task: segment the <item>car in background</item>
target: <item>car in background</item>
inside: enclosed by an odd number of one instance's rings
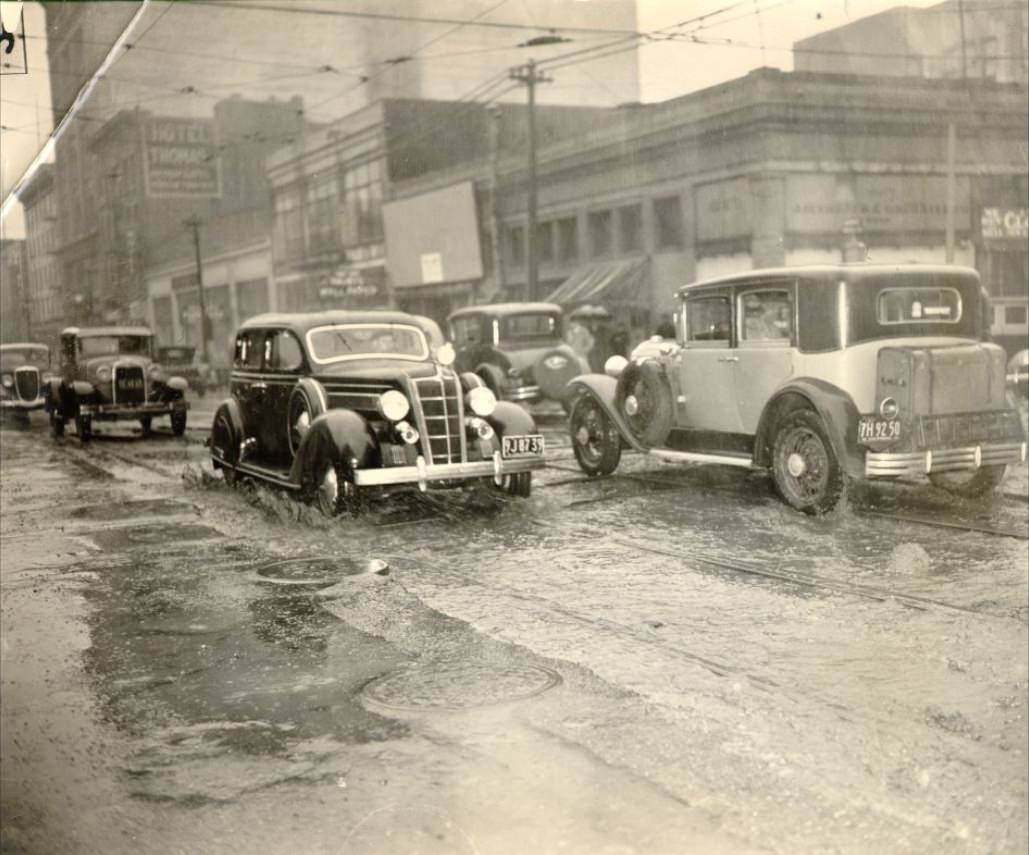
[[[447,319],[449,334],[457,350],[456,369],[476,375],[499,400],[532,403],[544,400],[557,401],[568,407],[570,402],[568,382],[575,376],[589,371],[589,363],[564,341],[564,315],[560,306],[549,303],[502,303],[467,307],[454,312]]]
[[[49,347],[38,343],[8,343],[0,346],[0,412],[26,414],[31,411],[43,409],[45,405],[44,388],[50,374],[51,357]]]
[[[207,390],[217,385],[216,378],[209,365],[199,361],[196,347],[187,345],[160,346],[156,350],[156,360],[167,373],[182,377],[187,381],[188,385],[199,397],[203,397]]]
[[[1007,368],[1009,385],[1013,388],[1017,395],[1023,398],[1029,398],[1029,349],[1023,349],[1018,352],[1009,360]]]
[[[623,445],[662,459],[711,463],[768,470],[780,495],[790,506],[808,513],[822,513],[836,506],[847,481],[926,476],[937,486],[965,496],[981,495],[1000,484],[1007,465],[1026,461],[1027,445],[1022,423],[1005,388],[1005,354],[999,346],[982,341],[983,296],[975,270],[949,266],[845,264],[752,271],[689,285],[679,290],[675,341],[653,342],[631,361],[612,356],[603,374],[583,375],[572,382],[582,391],[569,420],[573,449],[581,468],[589,475],[609,474],[617,467]]]
[[[211,461],[230,483],[245,477],[286,488],[302,499],[313,501],[329,516],[357,510],[364,494],[395,489],[453,488],[471,484],[489,486],[499,494],[529,496],[533,471],[544,467],[544,443],[531,416],[516,405],[499,401],[476,375],[455,371],[453,346],[442,342],[438,326],[428,319],[396,311],[331,311],[305,314],[264,314],[246,320],[236,334],[229,397],[216,410],[210,436]]]
[[[149,435],[154,417],[169,416],[172,433],[179,437],[185,432],[189,405],[183,396],[188,384],[184,378],[168,374],[153,358],[154,340],[152,332],[143,326],[111,326],[107,327],[71,327],[62,331],[60,338],[61,369],[59,378],[53,379],[46,388],[47,404],[52,432],[62,437],[67,422],[74,421],[80,440],[91,439],[93,421],[137,420],[145,435]]]

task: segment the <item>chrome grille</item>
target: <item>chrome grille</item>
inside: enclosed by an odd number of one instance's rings
[[[362,382],[364,381],[346,380],[348,381],[320,381],[326,393],[328,408],[343,408],[362,411],[376,411],[378,398],[386,391],[397,388],[391,384],[374,381]]]
[[[15,369],[14,375],[15,387],[18,397],[24,401],[35,401],[39,395],[40,387],[40,376],[37,368],[30,366],[23,366]]]
[[[420,406],[424,437],[422,452],[431,457],[431,464],[441,464],[461,462],[465,460],[463,421],[463,409],[460,391],[460,382],[456,375],[449,373],[414,380],[414,387]]]
[[[142,366],[133,364],[120,364],[116,363],[113,369],[113,402],[121,404],[141,404],[146,402],[146,386],[145,373]]]

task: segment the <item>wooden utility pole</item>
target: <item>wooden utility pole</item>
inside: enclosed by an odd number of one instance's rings
[[[195,253],[200,330],[201,356],[204,363],[209,365],[209,360],[207,336],[207,318],[205,305],[199,230],[201,223],[198,217],[194,216],[185,221],[185,225],[192,230]]]
[[[493,259],[494,285],[498,291],[503,292],[505,286],[504,263],[500,234],[500,223],[498,197],[498,183],[499,138],[501,117],[501,108],[494,103],[488,108],[490,173],[489,200],[491,251]]]
[[[527,210],[528,215],[526,241],[526,258],[528,297],[530,301],[538,299],[538,264],[536,242],[537,212],[535,108],[535,87],[537,83],[550,82],[551,79],[536,71],[535,61],[530,59],[527,65],[511,70],[510,78],[527,85],[528,108],[527,113],[528,135],[528,195]]]

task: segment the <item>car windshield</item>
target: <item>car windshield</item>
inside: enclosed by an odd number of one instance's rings
[[[423,331],[413,326],[390,324],[350,324],[315,328],[307,333],[307,339],[312,358],[319,363],[371,356],[384,357],[425,359],[430,354]]]
[[[520,341],[544,339],[559,339],[561,334],[559,317],[553,314],[541,313],[523,313],[500,318],[500,341],[505,342],[516,343]]]
[[[104,336],[87,336],[79,339],[79,350],[82,355],[88,357],[120,354],[125,355],[148,355],[150,351],[150,340],[149,336],[129,335],[106,335]]]
[[[23,365],[39,367],[45,367],[49,365],[49,350],[45,346],[28,348],[6,349],[0,352],[0,360],[5,368],[15,368]]]

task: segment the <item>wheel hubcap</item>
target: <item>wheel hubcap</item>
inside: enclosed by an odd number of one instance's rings
[[[323,476],[320,488],[320,493],[324,506],[330,510],[334,508],[339,492],[338,478],[334,467],[330,466]]]
[[[640,410],[639,402],[635,395],[630,394],[625,398],[624,409],[627,415],[634,416],[638,414]]]
[[[787,468],[789,472],[793,477],[798,478],[802,476],[807,470],[807,464],[803,457],[795,452],[790,454],[787,460]]]

